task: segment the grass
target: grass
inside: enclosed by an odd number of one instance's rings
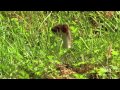
[[[87,11],[83,12],[77,11],[50,11],[8,11],[1,11],[0,14],[0,78],[2,79],[6,78],[25,79],[37,79],[41,78],[48,79],[53,78],[51,79],[65,78],[70,79],[68,78],[83,79],[115,79],[120,78],[120,51],[120,22],[119,18],[120,16],[120,11],[116,12],[110,17],[111,13],[108,13],[100,11],[91,11],[87,12]],[[72,34],[73,41],[72,48],[68,50],[64,50],[61,46],[61,39],[52,33],[51,30],[52,27],[58,24],[64,24],[64,23],[68,24],[71,30]]]

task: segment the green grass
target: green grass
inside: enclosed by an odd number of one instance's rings
[[[120,78],[120,41],[120,12],[115,12],[111,18],[107,18],[102,12],[96,12],[88,11],[90,12],[70,11],[61,11],[57,12],[53,11],[26,11],[13,11],[9,12],[1,11],[0,14],[0,78],[9,78],[22,79],[26,78],[28,79],[35,78],[33,79],[44,78],[50,78],[54,79],[59,78],[66,78],[87,79],[91,79],[95,78],[100,79],[107,79]],[[72,48],[68,50],[64,50],[61,46],[61,39],[52,33],[51,30],[52,27],[58,24],[64,24],[64,23],[68,24],[71,30],[73,40],[72,44]],[[59,64],[63,66],[64,70],[68,71],[70,70],[76,73],[70,74],[65,75],[63,72],[61,76],[61,68],[58,68]],[[112,52],[110,57],[106,54],[110,52],[107,50],[111,43],[112,45]],[[98,22],[98,27],[94,27],[91,22]],[[69,65],[66,67],[63,65]]]

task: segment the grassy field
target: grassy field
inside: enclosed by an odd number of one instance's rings
[[[69,79],[116,79],[120,78],[120,12],[113,12],[91,11],[87,12],[87,11],[83,12],[77,11],[39,11],[1,11],[0,14],[0,79],[4,79],[8,78],[13,79]],[[63,49],[61,43],[61,38],[58,37],[51,32],[51,28],[58,24],[68,24],[72,33],[72,48],[68,49]]]

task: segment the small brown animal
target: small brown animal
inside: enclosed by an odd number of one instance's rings
[[[67,24],[60,24],[55,26],[51,29],[53,33],[58,35],[62,38],[63,42],[63,48],[71,48],[71,33]]]

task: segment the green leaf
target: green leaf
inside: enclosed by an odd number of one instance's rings
[[[73,26],[70,27],[70,28],[72,32],[73,33],[77,33],[78,30],[76,30],[78,29]]]
[[[113,55],[118,56],[119,54],[119,52],[118,51],[114,51],[113,49],[112,54]]]
[[[86,77],[84,75],[78,74],[71,74],[76,78],[81,79],[85,79]]]

